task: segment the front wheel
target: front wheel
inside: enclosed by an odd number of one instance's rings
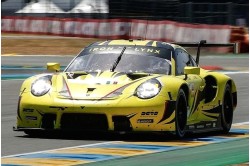
[[[181,138],[183,138],[185,134],[185,129],[187,122],[187,102],[185,93],[181,88],[180,90],[176,101],[175,120],[176,118],[175,122],[176,130],[176,137]]]
[[[225,90],[223,100],[222,106],[221,121],[222,129],[223,133],[228,133],[231,127],[233,119],[233,100],[230,86],[227,84],[225,88]]]

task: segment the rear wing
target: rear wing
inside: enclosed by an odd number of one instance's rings
[[[199,64],[200,50],[201,47],[233,47],[233,51],[236,55],[238,52],[238,43],[228,43],[224,44],[218,43],[206,43],[206,40],[201,40],[201,41],[197,43],[187,42],[183,42],[183,43],[181,42],[171,43],[174,44],[184,47],[197,47],[197,50],[196,63]]]

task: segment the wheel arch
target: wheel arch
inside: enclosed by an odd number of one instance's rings
[[[234,108],[236,108],[237,102],[237,90],[236,85],[233,79],[226,75],[221,73],[215,72],[210,72],[209,74],[203,75],[204,79],[209,77],[212,78],[212,76],[215,80],[217,84],[217,93],[215,97],[219,100],[223,101],[223,97],[226,85],[228,84],[230,87],[233,98],[233,102]]]
[[[186,99],[188,101],[189,98],[189,88],[187,84],[183,84],[180,86],[180,89],[183,89],[184,92],[185,93]],[[187,103],[188,103],[188,102]]]

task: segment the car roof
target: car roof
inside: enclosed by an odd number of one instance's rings
[[[165,42],[152,40],[142,40],[138,39],[134,40],[135,39],[131,39],[127,40],[108,40],[104,41],[96,42],[90,45],[91,46],[109,46],[113,45],[126,46],[133,45],[140,46],[144,46],[159,47],[168,49],[173,50],[177,49],[175,48],[180,48],[184,50],[185,50],[184,48],[178,45]]]

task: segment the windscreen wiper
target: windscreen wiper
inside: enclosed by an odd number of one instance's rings
[[[115,72],[114,71],[116,67],[120,61],[123,54],[126,49],[126,46],[124,46],[120,54],[113,65],[110,70],[111,72]]]

